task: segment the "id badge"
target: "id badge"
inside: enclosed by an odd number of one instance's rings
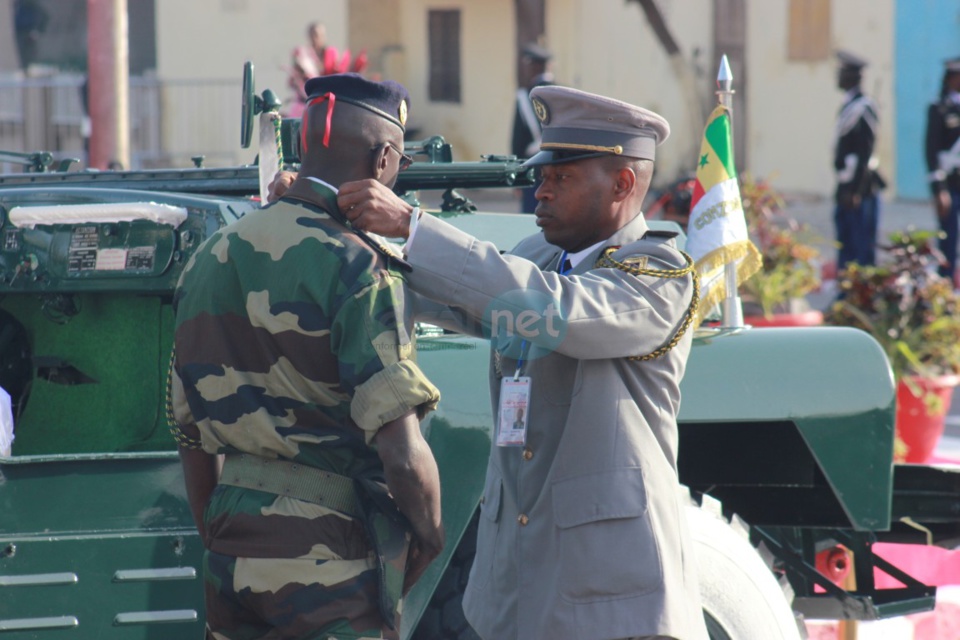
[[[526,441],[527,426],[529,418],[529,405],[531,378],[526,376],[516,377],[502,377],[498,415],[497,446],[523,446]]]

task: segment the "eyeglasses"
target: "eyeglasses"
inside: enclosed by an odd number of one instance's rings
[[[388,141],[385,144],[390,148],[397,152],[400,157],[399,164],[399,171],[403,171],[410,167],[414,163],[414,159],[412,156],[405,154],[402,150],[392,143]]]

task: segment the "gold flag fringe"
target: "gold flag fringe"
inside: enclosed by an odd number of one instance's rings
[[[746,280],[760,269],[762,265],[762,257],[753,242],[747,239],[722,246],[706,254],[696,261],[696,268],[701,277],[702,288],[701,299],[694,327],[699,327],[705,315],[711,312],[714,307],[727,296],[725,279],[720,275],[716,282],[709,284],[728,263],[737,262],[737,281],[738,285]]]

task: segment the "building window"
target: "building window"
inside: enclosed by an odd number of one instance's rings
[[[430,10],[428,15],[429,25],[429,96],[431,101],[460,103],[461,99],[460,68],[461,11],[456,10]]]
[[[830,18],[831,10],[831,0],[790,0],[789,7],[789,14],[788,61],[821,61],[830,57],[831,22]]]

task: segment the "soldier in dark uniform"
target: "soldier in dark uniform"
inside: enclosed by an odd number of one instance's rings
[[[517,90],[511,146],[511,153],[519,158],[529,158],[539,150],[541,135],[541,126],[533,110],[529,95],[530,90],[537,86],[553,84],[553,75],[549,68],[552,55],[548,50],[535,44],[528,44],[523,48],[522,57],[524,67],[525,85]],[[535,195],[537,184],[522,190],[522,212],[533,213],[537,203]]]
[[[863,265],[875,264],[875,250],[879,213],[879,191],[884,184],[876,170],[878,160],[873,156],[878,125],[877,109],[873,101],[861,91],[862,70],[867,62],[847,52],[837,52],[840,63],[837,87],[846,92],[844,102],[836,123],[834,157],[837,184],[835,198],[835,221],[837,240],[839,244],[838,268],[843,269],[847,263],[854,262]]]
[[[958,229],[958,215],[960,211],[960,135],[960,57],[946,61],[939,101],[931,104],[928,109],[925,153],[932,195],[940,227],[947,236],[940,240],[939,246],[947,261],[939,269],[940,274],[950,278],[956,283]]]

